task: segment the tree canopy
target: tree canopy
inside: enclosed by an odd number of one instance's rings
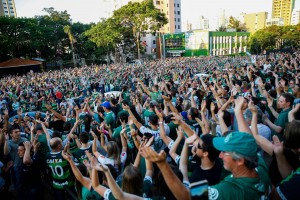
[[[293,26],[292,25],[286,26],[278,26],[274,25],[257,31],[252,35],[251,36],[249,42],[250,50],[254,53],[259,53],[264,50],[278,50],[284,48],[299,48],[300,46],[300,24]]]
[[[117,10],[114,11],[113,16],[107,19],[100,22],[85,33],[87,36],[100,47],[105,47],[109,50],[113,49],[117,49],[123,46],[135,46],[137,54],[139,55],[139,49],[141,34],[145,32],[156,33],[161,27],[167,23],[167,19],[164,14],[154,7],[152,0],[146,0],[140,3],[138,2],[130,2],[126,5]]]
[[[236,29],[237,32],[245,31],[247,30],[244,23],[243,23],[239,20],[235,18],[232,16],[230,16],[229,21],[228,28]]]

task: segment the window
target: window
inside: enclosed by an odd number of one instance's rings
[[[180,11],[177,11],[177,14],[180,15]]]
[[[176,22],[176,18],[174,18],[175,23]]]
[[[156,42],[157,41],[153,40],[153,44],[156,44]]]
[[[177,5],[178,9],[180,7],[178,3]]]
[[[156,1],[156,5],[160,5],[160,1]]]
[[[174,7],[176,7],[176,4],[174,2]]]
[[[8,11],[5,11],[5,13],[8,13]]]
[[[177,21],[180,22],[180,18],[179,17]]]
[[[176,26],[175,24],[175,28],[176,30]]]
[[[178,29],[180,29],[180,25],[178,25]]]
[[[174,11],[174,14],[176,14],[176,11]]]
[[[168,8],[168,3],[167,6]]]

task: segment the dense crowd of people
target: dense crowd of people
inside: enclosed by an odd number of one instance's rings
[[[0,196],[10,199],[181,199],[297,199],[299,195],[300,175],[300,103],[300,52],[290,53],[272,53],[268,55],[221,57],[170,58],[152,61],[144,61],[141,65],[127,64],[95,65],[76,68],[20,75],[12,75],[0,78]]]

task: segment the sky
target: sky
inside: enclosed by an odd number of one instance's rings
[[[15,0],[17,12],[18,17],[33,17],[36,15],[42,15],[47,14],[41,10],[44,8],[54,7],[55,10],[62,11],[66,10],[71,16],[72,21],[75,22],[80,21],[78,22],[86,23],[95,22],[95,23],[99,22],[101,18],[107,16],[107,12],[108,8],[104,1],[108,2],[113,0]],[[265,11],[271,14],[272,6],[272,0],[181,0],[182,14],[182,22],[189,20],[192,20],[200,16],[203,16],[209,19],[211,24],[216,20],[221,9],[225,9],[226,16],[231,16],[238,17],[241,12],[249,13]],[[296,4],[300,10],[300,0],[296,0]]]

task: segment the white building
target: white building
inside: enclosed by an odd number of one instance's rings
[[[279,26],[283,26],[284,25],[284,21],[283,18],[270,18],[272,19],[268,19],[266,20],[266,24],[267,28],[269,26],[275,25]]]
[[[296,10],[294,9],[293,13],[292,11],[291,20],[291,25],[296,25],[300,23],[300,10]]]
[[[168,22],[164,27],[163,26],[159,32],[162,34],[169,33],[178,33],[182,32],[181,4],[181,0],[153,0],[153,3],[157,9],[158,9],[162,12],[165,13],[167,20],[168,18]],[[145,49],[145,54],[152,55],[156,55],[158,51],[159,45],[157,47],[157,42],[160,40],[157,40],[158,32],[156,36],[149,33],[144,35],[141,39],[143,45]]]
[[[226,27],[226,22],[225,9],[220,9],[218,19],[218,28],[221,27]]]

